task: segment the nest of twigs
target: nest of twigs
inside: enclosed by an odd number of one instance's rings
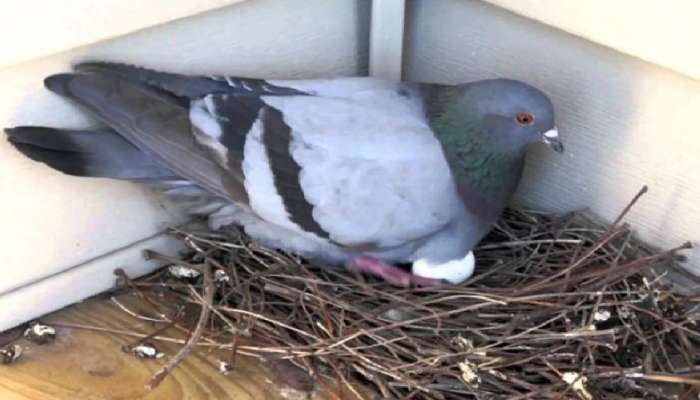
[[[602,225],[582,211],[559,216],[524,210],[508,210],[490,235],[476,249],[478,272],[467,282],[456,287],[401,289],[350,273],[319,267],[287,254],[260,247],[240,233],[178,233],[192,251],[182,261],[154,255],[172,263],[201,272],[199,277],[175,278],[164,270],[138,286],[143,293],[148,287],[169,292],[168,305],[204,305],[187,346],[154,379],[153,386],[185,355],[200,343],[215,344],[240,356],[288,359],[313,376],[327,376],[337,380],[360,398],[466,399],[650,399],[697,398],[700,381],[700,357],[696,351],[700,342],[700,328],[696,321],[700,297],[671,290],[666,274],[676,269],[681,247],[668,251],[655,251],[639,243],[625,224]],[[164,298],[161,293],[150,301]]]

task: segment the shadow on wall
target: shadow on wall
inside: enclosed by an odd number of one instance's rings
[[[366,76],[369,72],[369,49],[370,37],[371,9],[372,3],[368,0],[358,0],[355,4],[356,36],[357,46],[356,50],[357,76]]]
[[[700,112],[700,82],[478,1],[446,0],[442,1],[416,0],[409,4],[404,78],[408,80],[448,82],[453,83],[493,77],[507,77],[522,80],[541,88],[551,96],[557,112],[557,124],[567,150],[562,157],[541,146],[533,146],[517,201],[527,206],[557,211],[565,211],[588,207],[610,221],[645,183],[651,190],[630,213],[629,218],[644,240],[661,247],[672,247],[684,241],[700,239],[700,185],[693,171],[700,171],[700,136],[693,127]],[[700,249],[696,249],[688,265],[700,273]]]

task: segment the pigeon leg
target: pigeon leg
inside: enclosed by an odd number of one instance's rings
[[[442,286],[446,283],[440,279],[427,278],[415,275],[396,266],[385,262],[370,256],[360,256],[349,261],[347,265],[348,270],[360,272],[380,278],[392,285],[402,287],[409,287],[412,285],[432,287],[438,286]]]

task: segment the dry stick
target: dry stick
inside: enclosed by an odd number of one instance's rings
[[[190,354],[194,347],[199,341],[204,331],[206,325],[209,319],[210,312],[210,308],[213,302],[214,297],[215,287],[212,277],[211,264],[205,263],[203,268],[204,280],[204,299],[200,316],[195,329],[185,345],[179,350],[177,354],[173,357],[157,372],[153,375],[150,381],[146,386],[149,390],[155,389],[172,370],[186,357]]]
[[[631,273],[638,269],[642,269],[652,265],[650,263],[672,256],[679,251],[692,249],[693,245],[689,242],[682,243],[683,244],[671,249],[649,256],[640,258],[636,260],[608,269],[608,273],[606,277],[597,284],[600,285],[605,285],[616,279],[620,280],[621,277],[616,274],[626,275]]]
[[[128,353],[134,351],[132,350],[140,344],[145,342],[155,337],[169,329],[176,323],[174,321],[167,324],[152,332],[144,337],[140,338],[137,340],[123,346],[122,345],[122,350]]]
[[[171,320],[165,313],[161,312],[161,305],[153,301],[150,297],[145,295],[138,285],[129,277],[123,269],[118,268],[113,271],[114,275],[115,275],[124,280],[124,281],[140,299],[144,300],[148,304],[149,304],[158,315],[166,321],[163,322],[170,322]],[[144,250],[143,254],[146,259],[157,259],[165,257],[156,252],[148,250]],[[124,306],[117,301],[113,296],[112,301],[118,306],[128,313],[128,311],[124,309]],[[176,323],[174,325],[179,328]]]
[[[651,374],[645,373],[634,372],[625,374],[625,377],[629,378],[646,380],[660,382],[665,382],[687,384],[700,387],[700,379],[695,379],[677,375],[659,374]]]
[[[160,319],[158,319],[139,314],[131,310],[123,304],[113,296],[109,298],[116,306],[129,315],[135,318],[146,321],[158,323],[169,323],[172,325],[173,322],[162,314],[161,313]],[[142,299],[145,297],[141,297]]]
[[[532,287],[523,288],[522,291],[530,291],[550,281],[559,276],[570,273],[573,269],[579,265],[595,252],[613,239],[619,234],[625,230],[624,226],[620,227],[618,225],[624,217],[644,194],[648,191],[648,187],[645,184],[641,189],[626,206],[618,216],[613,223],[594,246],[589,249],[584,255],[580,257],[568,267],[557,274]]]
[[[526,246],[536,244],[579,244],[584,242],[580,239],[536,239],[534,240],[520,240],[504,242],[487,244],[478,246],[476,250],[486,250],[502,248],[507,247],[511,247]]]
[[[564,269],[551,276],[534,283],[519,290],[518,293],[527,293],[541,288],[555,279],[570,273],[574,269],[579,266],[598,250],[607,244],[618,235],[625,231],[625,227],[619,227],[621,228],[612,229],[590,248],[581,256]]]
[[[616,227],[627,214],[631,209],[637,202],[648,190],[648,186],[644,185],[617,217],[611,225],[611,228]]]
[[[68,322],[51,322],[51,326],[85,330],[106,333],[107,333],[129,337],[135,337],[142,341],[147,339],[161,342],[186,345],[187,340],[158,335],[146,334],[130,331],[106,327],[79,324]],[[259,355],[260,349],[256,347],[251,347],[253,351],[238,351],[239,354],[261,360],[265,360],[264,356]],[[217,343],[197,343],[196,347],[203,347],[221,349],[231,349],[231,345],[224,345]]]

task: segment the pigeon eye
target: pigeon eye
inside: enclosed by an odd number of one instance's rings
[[[533,114],[525,112],[521,112],[523,113],[518,113],[516,116],[516,121],[521,125],[530,125],[534,124],[535,120],[535,118]]]

